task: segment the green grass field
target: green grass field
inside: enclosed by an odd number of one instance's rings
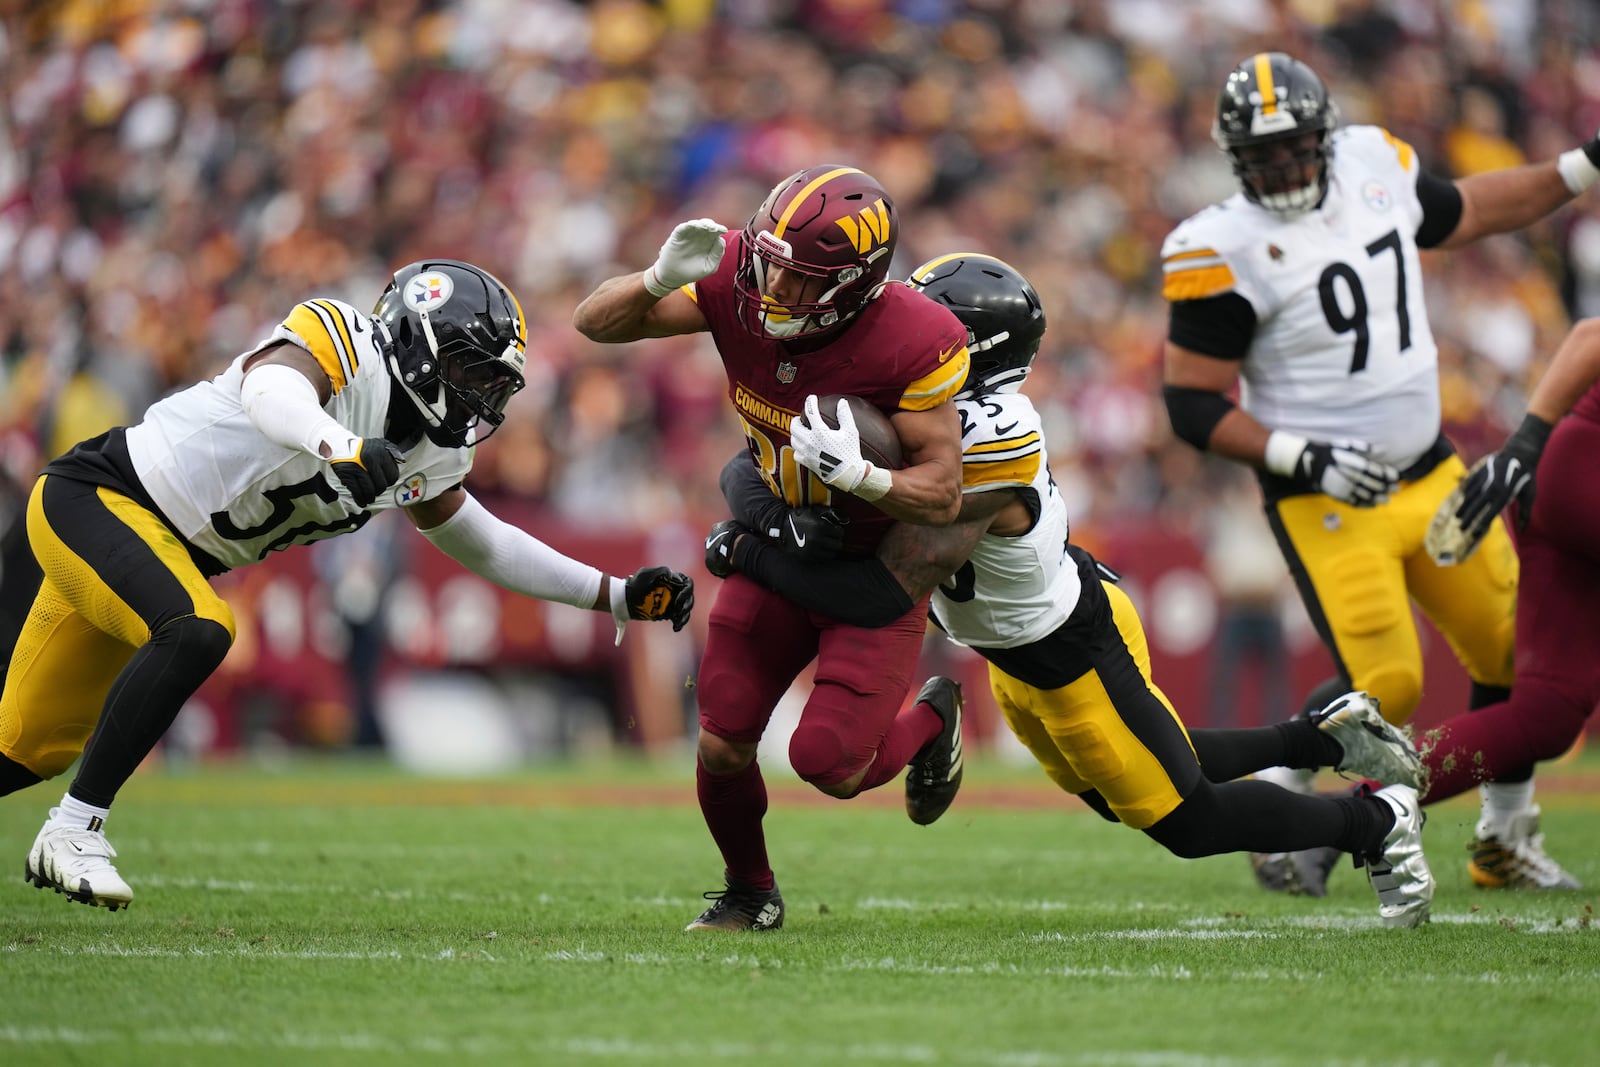
[[[10,873],[0,885],[0,1062],[9,1065],[329,1064],[980,1065],[987,1067],[1589,1064],[1595,1062],[1593,1027],[1600,984],[1600,792],[1594,792],[1600,762],[1590,757],[1540,777],[1549,849],[1592,889],[1575,894],[1503,894],[1472,889],[1463,866],[1476,798],[1435,807],[1425,835],[1439,885],[1433,924],[1419,931],[1384,930],[1362,873],[1341,866],[1326,900],[1279,898],[1257,890],[1241,856],[1184,862],[1053,792],[1034,773],[977,762],[958,805],[935,827],[914,828],[899,809],[899,784],[849,804],[819,799],[791,780],[774,782],[769,841],[790,912],[785,930],[769,935],[706,936],[680,932],[719,881],[720,864],[700,820],[687,767],[612,766],[539,768],[515,779],[461,782],[409,778],[387,768],[346,762],[141,772],[124,792],[109,830],[137,900],[114,915],[23,884],[24,854],[60,782],[0,802],[0,856]]]

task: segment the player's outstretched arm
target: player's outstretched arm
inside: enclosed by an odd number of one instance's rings
[[[889,624],[909,610],[964,563],[1004,507],[1016,497],[1012,492],[997,491],[964,496],[959,521],[941,528],[899,522],[889,530],[874,558],[808,562],[732,519],[714,526],[706,541],[706,566],[712,574],[721,578],[736,570],[805,608],[860,627],[875,628]]]
[[[610,611],[618,625],[618,640],[628,620],[670,621],[678,631],[689,621],[695,597],[691,577],[661,566],[642,569],[624,581],[556,551],[532,535],[496,517],[462,488],[454,488],[433,499],[403,509],[419,531],[441,550],[477,575],[519,594],[596,611]]]
[[[656,262],[643,271],[608,279],[574,309],[573,325],[580,333],[597,342],[626,342],[644,338],[670,336],[704,331],[709,327],[694,300],[681,289],[717,271],[725,248],[722,236],[727,228],[707,218],[679,223],[662,247]]]
[[[1489,235],[1514,231],[1529,225],[1580,195],[1600,181],[1600,137],[1596,137],[1554,159],[1524,166],[1483,172],[1455,180],[1461,197],[1461,214],[1455,228],[1437,247],[1457,247]]]

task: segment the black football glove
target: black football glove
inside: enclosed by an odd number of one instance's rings
[[[847,518],[832,507],[807,506],[788,510],[771,532],[785,551],[807,561],[824,561],[834,559],[843,548]]]
[[[626,580],[625,587],[625,599],[630,619],[645,621],[671,620],[675,632],[681,630],[689,621],[694,602],[693,581],[691,577],[663,566],[641,568]]]
[[[710,574],[718,579],[726,578],[734,572],[733,559],[733,548],[738,535],[752,532],[736,520],[720,521],[712,527],[705,538],[705,567]]]
[[[335,474],[350,493],[356,504],[363,508],[373,503],[375,499],[397,481],[404,455],[395,444],[385,438],[351,439],[352,455],[331,457],[329,462]]]
[[[1475,543],[1485,535],[1494,518],[1514,499],[1517,504],[1516,521],[1519,530],[1525,529],[1531,515],[1536,492],[1535,471],[1552,428],[1551,423],[1529,413],[1500,450],[1475,467],[1463,484],[1463,499],[1456,511],[1456,516],[1470,543]]]

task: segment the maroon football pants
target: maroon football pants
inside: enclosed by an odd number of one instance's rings
[[[1510,700],[1457,716],[1425,735],[1424,746],[1429,779],[1425,802],[1446,799],[1487,780],[1531,768],[1536,762],[1560,756],[1577,740],[1600,696],[1600,478],[1595,475],[1595,457],[1600,454],[1600,424],[1576,416],[1560,420],[1549,440],[1538,469],[1536,497],[1528,528],[1517,537],[1521,568],[1516,610],[1515,679]]]
[[[790,744],[790,762],[800,777],[816,785],[834,785],[860,772],[878,752],[910,689],[924,637],[928,607],[926,599],[894,623],[879,629],[852,627],[810,612],[737,573],[723,581],[709,620],[709,633],[697,683],[700,727],[725,740],[752,743],[760,739],[780,698],[813,658],[817,660],[812,691]]]

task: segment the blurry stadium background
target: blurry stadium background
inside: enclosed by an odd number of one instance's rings
[[[1331,669],[1289,587],[1246,473],[1174,441],[1160,398],[1159,242],[1174,223],[1234,188],[1208,133],[1219,81],[1244,54],[1279,48],[1307,61],[1326,78],[1347,122],[1378,122],[1416,147],[1428,169],[1455,176],[1557,155],[1600,128],[1600,9],[1590,0],[822,0],[5,0],[0,14],[0,528],[6,528],[0,606],[7,648],[31,595],[30,562],[16,515],[41,464],[76,441],[138,415],[162,393],[215,373],[309,294],[370,306],[395,266],[427,254],[468,259],[497,272],[522,296],[533,334],[529,387],[512,402],[506,428],[481,449],[470,490],[558,547],[620,574],[658,560],[696,572],[708,606],[716,586],[700,567],[702,531],[723,514],[715,473],[739,445],[717,357],[705,337],[597,347],[569,327],[572,305],[602,278],[648,264],[675,221],[706,214],[738,227],[776,179],[819,160],[847,161],[873,173],[895,194],[905,227],[894,276],[933,254],[968,248],[1002,256],[1031,277],[1047,302],[1050,328],[1028,388],[1042,412],[1077,539],[1126,574],[1151,636],[1158,680],[1191,724],[1252,723],[1284,716]],[[503,768],[539,756],[627,746],[687,760],[694,713],[692,678],[703,629],[634,628],[616,650],[607,618],[504,596],[425,546],[401,519],[224,578],[242,626],[235,652],[172,731],[169,754],[385,745],[404,764],[453,770]],[[1575,316],[1600,314],[1600,197],[1591,194],[1523,233],[1425,259],[1449,434],[1469,459],[1493,446],[1522,413],[1526,387]],[[967,681],[974,743],[1002,750],[977,659],[932,636],[924,665]],[[1466,679],[1434,636],[1421,723],[1464,707]]]

